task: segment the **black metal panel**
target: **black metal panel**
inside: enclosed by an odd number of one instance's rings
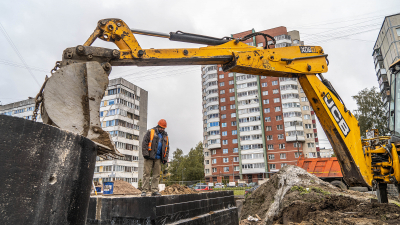
[[[55,127],[15,117],[0,115],[0,203],[1,207],[0,214],[0,224],[41,224],[85,224],[91,189],[91,184],[94,172],[96,155],[96,146],[91,140],[79,135],[61,130]]]

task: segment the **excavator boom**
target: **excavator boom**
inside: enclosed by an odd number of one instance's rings
[[[251,46],[241,42],[256,35],[263,35],[267,42],[274,39],[267,34],[257,33],[239,39],[227,38],[216,38],[180,32],[166,34],[136,30],[131,30],[125,22],[119,19],[105,19],[99,21],[95,30],[85,43],[76,47],[68,48],[64,51],[62,60],[59,64],[60,69],[55,72],[49,79],[43,91],[43,98],[42,111],[45,122],[81,134],[90,138],[102,147],[100,154],[118,154],[107,132],[103,131],[100,125],[99,111],[100,103],[108,83],[108,75],[111,71],[112,66],[141,66],[198,65],[221,64],[224,71],[266,76],[285,77],[294,77],[298,79],[334,150],[342,169],[346,183],[351,186],[371,186],[377,178],[373,173],[371,156],[377,152],[366,152],[363,148],[358,121],[345,106],[338,94],[329,82],[321,75],[328,70],[327,55],[320,46],[295,46],[280,48],[268,49],[268,44],[264,48]],[[142,49],[133,33],[143,34],[165,38],[176,41],[205,44],[210,46],[198,48],[166,49]],[[108,49],[91,46],[96,39],[115,43],[119,49]],[[398,169],[392,172],[400,176]],[[390,182],[388,178],[383,181]]]

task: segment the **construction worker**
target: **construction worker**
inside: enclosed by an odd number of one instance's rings
[[[168,160],[169,150],[169,142],[168,135],[165,131],[167,124],[166,120],[160,119],[157,126],[147,131],[143,139],[142,146],[142,152],[144,159],[143,189],[141,196],[146,196],[146,191],[151,191],[153,196],[159,196],[161,195],[158,190],[158,186],[159,182],[161,167],[161,163],[165,164]],[[151,190],[149,181],[151,172],[152,172]]]

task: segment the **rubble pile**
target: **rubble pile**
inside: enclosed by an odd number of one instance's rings
[[[174,184],[170,186],[168,186],[160,193],[163,195],[171,195],[188,194],[193,194],[198,193],[198,192],[191,189],[185,186],[182,186],[178,184]]]
[[[244,202],[242,212],[241,225],[248,224],[312,224],[397,224],[400,219],[400,204],[397,202],[387,204],[371,203],[369,198],[374,198],[374,195],[348,190],[339,189],[296,166],[289,165],[283,168],[276,174],[251,194]],[[252,222],[246,219],[250,216],[261,218],[258,222]]]
[[[129,183],[125,181],[120,180],[116,180],[115,182],[114,180],[114,187],[113,194],[120,195],[134,195],[141,194],[141,191],[140,191],[133,186]]]

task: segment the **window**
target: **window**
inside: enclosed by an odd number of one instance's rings
[[[313,133],[307,133],[306,136],[308,138],[313,138]]]
[[[277,130],[283,130],[283,125],[277,125]]]
[[[275,155],[273,154],[269,154],[268,157],[269,160],[274,160],[275,159]]]
[[[209,169],[205,169],[205,173],[208,174],[209,173]]]
[[[225,94],[225,90],[220,90],[220,94]]]
[[[301,97],[301,101],[303,102],[307,102],[308,101],[306,97]]]
[[[221,98],[220,101],[221,102],[225,102],[225,98]]]
[[[263,47],[263,43],[261,42],[257,44],[257,47]]]
[[[220,74],[219,77],[221,79],[225,78],[224,77],[224,74]]]
[[[212,153],[213,155],[216,154],[216,150],[212,150]]]
[[[227,131],[223,131],[222,134],[222,136],[227,136]]]
[[[312,129],[312,128],[311,124],[305,124],[305,129]]]
[[[279,107],[275,107],[275,112],[277,112],[281,111],[281,107],[277,106]]]
[[[295,158],[299,158],[299,155],[302,155],[302,153],[295,152]]]
[[[278,139],[284,139],[284,134],[278,134],[277,137],[278,135]]]
[[[269,164],[269,169],[272,170],[276,169],[276,168],[275,164]]]
[[[208,156],[210,154],[208,152],[204,152],[204,156]]]
[[[227,127],[227,123],[221,123],[222,128],[223,127]]]
[[[239,166],[234,166],[234,171],[239,171]],[[236,177],[236,176],[235,176]],[[235,179],[236,179],[236,178]]]
[[[265,122],[271,122],[271,117],[265,117]]]
[[[224,86],[224,82],[220,82],[219,85],[219,86],[223,87],[221,86]]]
[[[230,80],[229,83],[229,85],[233,85],[234,84],[234,80]]]
[[[223,154],[227,154],[228,153],[228,149],[223,149]]]
[[[270,112],[270,108],[265,108],[264,111],[264,113],[269,113]]]
[[[268,87],[267,82],[263,82],[265,83],[262,83],[262,87],[267,87],[267,85]]]
[[[310,115],[306,114],[305,116],[304,114],[304,119],[311,119]]]
[[[226,118],[226,114],[221,114],[221,119],[225,119]]]
[[[276,80],[271,82],[273,83],[272,84],[273,86],[278,85],[278,81]]]
[[[224,167],[224,172],[229,172],[229,167]]]
[[[287,163],[282,163],[281,166],[281,168],[287,165]]]
[[[233,148],[233,153],[238,153],[238,148]]]
[[[285,149],[285,144],[279,144],[279,149]],[[286,156],[285,155],[285,157],[286,157]]]
[[[273,94],[278,94],[279,92],[279,90],[278,89],[274,89],[273,92]]]
[[[263,104],[269,104],[269,99],[265,99],[264,101],[263,99]]]
[[[229,73],[228,76],[229,77],[233,77],[233,73]]]
[[[209,160],[205,160],[205,164],[208,165],[209,164]]]
[[[262,94],[263,96],[268,95],[268,91],[263,91]]]
[[[230,105],[230,109],[235,109],[236,108],[234,104],[232,105]]]
[[[280,159],[286,159],[286,153],[281,153],[280,155]]]
[[[222,67],[220,67],[219,66],[218,71],[222,71]]]
[[[273,149],[273,144],[269,145],[268,146],[268,150],[273,150],[274,148]]]
[[[237,139],[232,139],[232,143],[234,144],[238,143]]]
[[[236,113],[231,113],[231,118],[235,118],[236,117]],[[236,125],[236,124],[235,123],[235,125]]]
[[[280,98],[274,98],[274,103],[276,103],[280,102]]]
[[[316,158],[316,152],[309,152],[309,158]]]
[[[297,148],[298,146],[300,148],[301,147],[301,143],[293,143],[293,146]]]
[[[273,135],[267,135],[267,140],[273,140]]]
[[[226,106],[221,106],[221,111],[222,111],[226,110]]]
[[[232,135],[237,135],[237,130],[232,130]]]
[[[314,143],[307,143],[307,146],[310,148],[314,147]]]
[[[223,163],[228,163],[229,162],[229,158],[223,158]]]
[[[234,92],[234,88],[230,88],[229,91],[229,93],[233,93]]]
[[[217,162],[217,160],[216,159],[212,159],[212,164],[216,164]]]
[[[309,110],[309,106],[303,106],[303,110]]]
[[[232,95],[230,98],[230,101],[234,101],[235,99],[234,95],[233,97]]]
[[[234,157],[233,160],[235,162],[239,162],[239,157]]]
[[[272,126],[266,126],[266,131],[272,131]]]
[[[217,168],[212,168],[213,173],[214,172],[217,172]]]
[[[276,116],[276,121],[278,121],[282,120],[282,116],[280,115],[278,116]]]
[[[227,145],[228,144],[228,140],[223,140],[223,145]]]

